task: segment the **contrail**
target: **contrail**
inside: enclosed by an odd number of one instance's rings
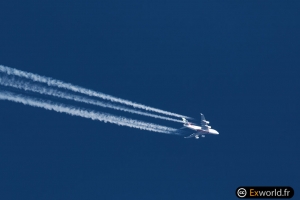
[[[9,92],[4,91],[0,91],[0,100],[6,100],[24,104],[25,105],[29,105],[35,107],[43,108],[47,110],[52,110],[57,112],[64,113],[75,116],[78,116],[95,120],[101,121],[106,123],[107,122],[123,126],[128,126],[128,127],[151,131],[156,132],[170,134],[175,134],[176,129],[151,123],[135,120],[123,117],[115,116],[110,114],[95,112],[95,111],[78,108],[56,103],[50,101],[46,101]]]
[[[127,112],[135,114],[137,114],[160,119],[182,123],[182,121],[180,120],[167,117],[149,113],[144,112],[124,107],[112,104],[105,102],[103,102],[85,97],[64,92],[48,87],[31,84],[29,82],[16,80],[5,77],[0,77],[0,84],[2,85],[11,87],[28,91],[36,92],[40,94],[53,96],[66,99],[89,104],[113,109]]]
[[[119,103],[136,108],[142,109],[163,114],[176,117],[182,117],[189,118],[189,117],[170,112],[155,108],[136,103],[109,95],[91,90],[78,86],[68,83],[67,83],[47,77],[42,76],[35,74],[19,70],[1,65],[0,66],[0,71],[9,75],[13,75],[29,79],[33,81],[44,83],[48,84],[48,86],[53,86],[70,90],[74,92],[78,92],[87,95],[92,96]]]

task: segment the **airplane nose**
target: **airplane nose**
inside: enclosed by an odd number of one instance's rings
[[[209,131],[211,134],[215,134],[218,135],[219,133],[219,132],[213,129],[209,129],[211,130]]]

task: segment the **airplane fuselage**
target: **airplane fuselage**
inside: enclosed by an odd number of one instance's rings
[[[198,133],[200,134],[198,135],[208,134],[212,134],[217,135],[219,134],[218,131],[217,131],[213,129],[209,129],[211,128],[204,130],[206,129],[202,129],[202,127],[194,125],[190,125],[192,124],[188,125],[183,125],[186,127],[197,132]]]

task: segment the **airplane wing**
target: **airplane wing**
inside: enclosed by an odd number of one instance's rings
[[[192,138],[196,136],[196,135],[200,135],[198,133],[194,133],[186,137],[183,138]]]
[[[201,118],[201,127],[203,130],[207,130],[208,129],[212,127],[207,125],[210,123],[209,122],[208,120],[207,122],[203,114],[201,113],[200,112]]]

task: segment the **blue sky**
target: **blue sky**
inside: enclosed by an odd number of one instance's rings
[[[1,3],[0,22],[1,26],[0,37],[0,64],[61,80],[143,104],[200,119],[199,112],[203,113],[220,135],[194,140],[108,124],[5,101],[0,101],[0,184],[3,199],[197,199],[235,199],[235,189],[242,185],[286,185],[294,187],[296,200],[299,189],[299,102],[299,88],[300,18],[298,1],[117,1],[46,1],[9,1]],[[179,128],[179,124],[112,111],[112,113]],[[9,89],[0,85],[1,90]]]

